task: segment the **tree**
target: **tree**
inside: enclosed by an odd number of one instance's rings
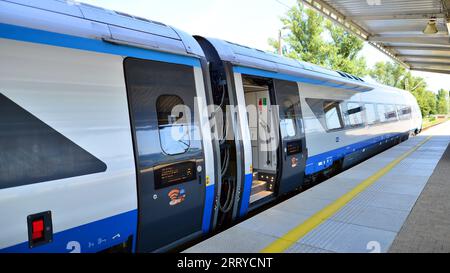
[[[426,91],[427,87],[426,81],[422,78],[413,76],[410,71],[403,70],[405,71],[403,76],[399,76],[398,83],[397,85],[396,83],[396,87],[402,89],[412,92],[412,93],[422,91]],[[399,65],[397,64],[397,66],[401,66]]]
[[[437,104],[436,102],[436,110],[437,114],[448,114],[449,101],[448,96],[449,92],[443,89],[441,89],[437,92],[439,93],[436,95]]]
[[[429,111],[428,115],[433,115],[437,113],[436,110],[436,104],[437,106],[436,99],[436,94],[431,91],[426,91],[425,93],[426,101]]]
[[[304,6],[300,0],[297,0],[297,5],[291,8],[281,20],[285,28],[291,31],[283,40],[285,45],[282,49],[283,54],[289,57],[327,67],[331,69],[343,71],[352,74],[363,76],[367,74],[366,67],[366,60],[358,55],[364,44],[359,38],[341,27],[334,25],[317,12]],[[273,39],[269,39],[269,43],[277,53],[280,46],[279,42]]]
[[[326,65],[328,46],[321,37],[324,29],[324,18],[317,13],[310,9],[306,9],[303,4],[299,2],[297,6],[290,9],[285,17],[281,18],[284,28],[289,29],[291,33],[287,37],[283,39],[285,44],[289,46],[289,51],[287,46],[283,46],[283,52],[289,57],[320,65]],[[279,45],[278,41],[270,38],[268,43],[278,51]]]
[[[329,48],[330,49],[329,56],[329,64],[332,69],[342,71],[360,76],[365,76],[367,73],[366,62],[365,58],[358,55],[364,46],[364,42],[359,38],[351,33],[327,20],[325,24],[326,28],[330,34],[333,41]]]
[[[402,80],[407,76],[405,68],[395,63],[387,62],[377,62],[374,66],[369,72],[370,76],[379,82],[383,84],[395,87],[400,88],[406,89],[405,82]]]

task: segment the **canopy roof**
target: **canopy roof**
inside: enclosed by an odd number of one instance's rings
[[[319,11],[333,21],[344,27],[368,42],[406,67],[415,70],[450,74],[450,40],[449,36],[450,20],[450,0],[303,0],[303,2]],[[424,34],[423,31],[432,17],[436,17],[437,34]]]

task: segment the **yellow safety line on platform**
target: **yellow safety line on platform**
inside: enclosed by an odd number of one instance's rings
[[[265,248],[260,251],[263,253],[278,253],[284,251],[294,244],[301,238],[317,227],[332,216],[359,194],[391,170],[402,161],[431,139],[431,135],[423,141],[407,152],[402,155],[374,174],[362,182],[350,191],[339,198],[329,205],[312,216],[304,222],[300,224],[273,242]]]

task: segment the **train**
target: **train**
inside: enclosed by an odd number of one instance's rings
[[[421,132],[421,114],[417,102],[410,92],[383,85],[343,72],[280,56],[219,39],[192,35],[162,23],[116,11],[70,1],[48,1],[0,0],[0,218],[0,252],[15,253],[169,252],[244,219],[253,211],[263,208],[300,189],[305,183],[352,166]]]

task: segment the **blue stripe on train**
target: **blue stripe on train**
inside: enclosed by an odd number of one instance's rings
[[[245,216],[247,214],[250,201],[251,190],[253,177],[251,173],[250,174],[246,174],[245,177],[244,186],[241,200],[241,204],[239,214],[240,218],[241,217]]]
[[[310,175],[321,171],[332,166],[333,162],[342,158],[352,153],[356,152],[374,145],[378,145],[379,143],[388,139],[396,137],[402,135],[398,133],[389,133],[391,134],[386,134],[349,145],[324,153],[312,156],[307,159],[305,171],[305,175]]]
[[[129,236],[133,236],[133,250],[135,242],[137,226],[138,211],[134,210],[107,218],[59,232],[53,234],[53,242],[30,249],[27,242],[22,243],[2,249],[0,249],[0,253],[68,253],[75,248],[78,249],[83,253],[92,253],[104,250],[128,240]]]
[[[211,217],[213,209],[214,204],[215,184],[208,186],[207,187],[206,186],[204,211],[202,225],[202,230],[204,234],[208,233],[210,231],[211,221]]]
[[[200,67],[200,63],[199,59],[191,57],[155,51],[134,47],[122,45],[117,45],[98,40],[51,32],[47,31],[0,23],[0,38],[3,38],[29,42],[50,45],[75,49],[91,51],[122,56],[132,57],[157,61],[159,61],[186,65]]]
[[[117,215],[97,221],[63,231],[54,234],[53,238],[53,242],[36,248],[30,249],[27,241],[10,247],[0,249],[0,253],[59,253],[70,252],[71,250],[66,248],[70,242],[75,242],[71,244],[79,244],[82,253],[95,253],[121,243],[127,241],[129,236],[133,236],[133,249],[135,249],[136,239],[137,222],[138,214],[137,210],[132,211]],[[210,232],[211,216],[213,207],[214,195],[214,185],[206,187],[205,198],[205,203],[202,227],[204,233]],[[120,234],[120,238],[111,239],[118,234]]]

